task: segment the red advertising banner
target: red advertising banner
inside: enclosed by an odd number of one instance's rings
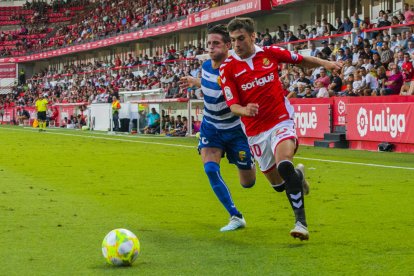
[[[295,112],[295,120],[296,130],[298,137],[302,137],[323,138],[325,133],[331,133],[331,111],[330,104],[295,104],[293,105]]]
[[[346,108],[348,104],[350,101],[350,97],[335,97],[333,103],[333,108],[332,112],[333,118],[333,125],[336,126],[342,126],[346,124]]]
[[[287,4],[295,2],[298,2],[298,0],[271,0],[271,5],[274,7]]]
[[[16,64],[12,63],[7,63],[9,64],[0,64],[0,78],[16,78]]]
[[[79,45],[75,45],[57,50],[52,50],[45,52],[27,56],[7,58],[0,58],[0,63],[9,62],[25,62],[53,57],[64,55],[77,52],[86,51],[109,46],[121,43],[137,40],[143,38],[164,34],[187,28],[190,28],[225,19],[227,19],[246,14],[262,10],[270,10],[270,2],[265,0],[242,0],[196,13],[190,15],[185,19],[178,22],[174,22],[166,25],[138,31],[133,33],[123,34],[110,38],[94,42],[87,43]]]
[[[0,116],[0,123],[17,123],[18,115],[18,110],[22,107],[9,107],[3,109],[3,116]],[[35,107],[23,107],[29,112],[30,116],[30,119],[35,119],[36,117],[37,116]]]
[[[414,103],[374,103],[369,105],[360,103],[361,104],[347,104],[347,123],[346,121],[347,130],[346,134],[348,140],[388,142],[401,143],[414,143]]]

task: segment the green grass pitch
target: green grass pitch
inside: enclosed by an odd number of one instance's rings
[[[227,214],[212,192],[197,152],[195,138],[142,137],[64,130],[49,130],[43,134],[31,129],[2,126],[0,132],[0,275],[338,275],[414,275],[414,155],[314,148],[301,146],[294,162],[305,163],[312,193],[305,199],[310,235],[309,242],[301,242],[288,236],[294,220],[285,195],[273,191],[260,172],[255,187],[244,190],[238,183],[237,170],[224,159],[221,166],[223,176],[230,188],[234,201],[246,218],[247,228],[236,232],[220,233],[219,229],[228,222]],[[107,265],[101,253],[101,242],[105,235],[114,228],[127,228],[137,235],[141,243],[141,255],[131,267],[117,268]]]

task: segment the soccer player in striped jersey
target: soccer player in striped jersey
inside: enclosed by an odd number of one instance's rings
[[[250,188],[255,184],[256,176],[254,159],[251,154],[246,137],[241,127],[240,118],[232,113],[225,101],[220,85],[219,72],[219,68],[221,64],[228,56],[228,52],[231,46],[230,38],[225,25],[217,25],[209,29],[207,41],[207,48],[210,59],[204,62],[202,66],[202,75],[201,80],[188,76],[181,79],[181,87],[196,86],[201,86],[204,97],[204,104],[203,119],[200,130],[199,144],[198,148],[201,155],[204,168],[212,188],[218,198],[230,215],[230,222],[219,230],[223,232],[234,230],[245,227],[246,222],[242,214],[236,207],[234,203],[229,190],[220,173],[220,162],[222,157],[227,156],[228,161],[238,167],[240,183],[245,188]]]

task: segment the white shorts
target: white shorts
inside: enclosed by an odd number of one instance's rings
[[[275,153],[276,148],[279,143],[285,140],[290,139],[294,139],[297,147],[298,145],[296,132],[294,122],[293,120],[287,120],[278,124],[272,128],[255,136],[248,137],[248,142],[252,153],[256,161],[258,162],[260,169],[263,173],[267,173],[276,166]]]

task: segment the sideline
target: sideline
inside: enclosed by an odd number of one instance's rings
[[[168,143],[154,142],[135,140],[125,139],[110,137],[102,137],[103,134],[91,135],[81,135],[69,133],[64,133],[53,131],[48,131],[41,133],[43,134],[56,135],[76,137],[90,138],[95,139],[114,141],[126,142],[135,143],[150,144],[167,146],[196,149],[196,146],[185,145],[181,144],[174,144]],[[365,163],[345,161],[334,160],[313,158],[295,156],[295,159],[321,162],[334,163],[354,165],[385,168],[395,169],[410,170],[414,170],[414,167],[406,167],[396,166],[377,164]],[[29,128],[25,129],[9,128],[0,127],[0,130],[18,131],[25,132],[38,132],[38,130],[33,129]],[[142,137],[138,136],[130,137],[121,135],[120,137],[138,139],[142,138],[147,139],[149,137]],[[108,134],[105,135],[109,136]]]

